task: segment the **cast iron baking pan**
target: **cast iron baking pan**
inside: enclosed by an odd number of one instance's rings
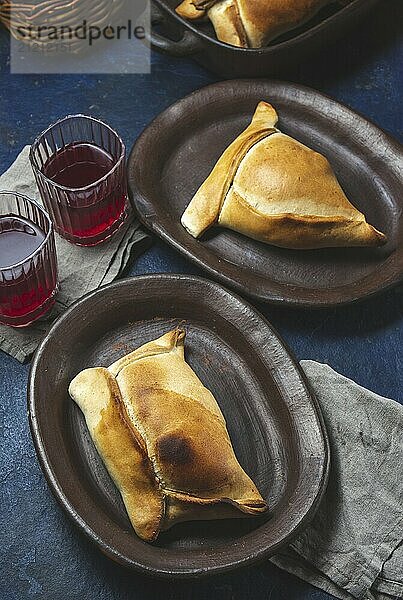
[[[155,49],[176,56],[193,56],[197,62],[223,77],[229,78],[242,77],[283,76],[305,60],[317,50],[323,51],[331,42],[348,33],[353,27],[358,26],[364,15],[376,4],[378,0],[355,0],[344,6],[336,2],[322,10],[316,17],[304,26],[281,37],[266,48],[258,49],[243,49],[228,45],[218,41],[212,27],[207,24],[190,23],[176,14],[175,9],[181,0],[152,0],[152,28],[150,36],[151,46]]]
[[[199,266],[228,286],[259,300],[301,307],[321,307],[344,304],[368,297],[400,281],[403,275],[402,165],[403,153],[400,145],[374,125],[342,105],[315,91],[295,84],[261,80],[238,80],[218,83],[201,89],[171,106],[150,124],[133,147],[128,165],[129,181],[137,211],[144,224]],[[344,248],[306,251],[283,249],[257,242],[233,232],[213,227],[202,239],[196,240],[179,224],[183,211],[223,151],[247,124],[260,100],[271,102],[279,114],[279,128],[327,157],[334,169],[347,195],[354,205],[365,214],[369,222],[388,236],[388,244],[381,248]]]
[[[55,324],[37,352],[32,365],[29,383],[29,418],[36,449],[48,483],[59,502],[79,527],[107,556],[124,565],[155,576],[188,577],[224,572],[269,556],[288,543],[312,516],[324,490],[328,472],[329,454],[327,439],[321,416],[300,369],[268,322],[249,305],[217,284],[200,278],[182,275],[152,275],[125,280],[96,291],[78,302]],[[110,364],[120,356],[179,325],[187,329],[185,357],[203,382],[214,394],[225,416],[235,451],[242,465],[255,481],[270,507],[270,514],[259,518],[181,524],[162,534],[155,544],[147,544],[138,538],[131,527],[121,500],[94,447],[80,411],[67,394],[69,382],[83,368]]]

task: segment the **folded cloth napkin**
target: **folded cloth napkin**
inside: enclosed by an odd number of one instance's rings
[[[0,349],[6,352],[22,362],[30,357],[48,330],[53,320],[75,301],[87,293],[116,279],[124,270],[132,258],[142,252],[148,245],[150,238],[141,229],[137,220],[133,220],[107,242],[98,246],[86,248],[73,245],[55,234],[59,271],[60,290],[54,307],[49,314],[28,328],[16,329],[0,325]],[[41,203],[40,197],[29,161],[29,146],[26,146],[9,169],[0,178],[0,190],[16,191],[36,200]]]
[[[311,361],[302,361],[301,365],[320,404],[329,436],[331,452],[331,467],[327,490],[313,521],[291,545],[271,559],[274,564],[342,600],[390,600],[403,597],[403,406],[394,401],[378,396],[337,373],[328,366]]]

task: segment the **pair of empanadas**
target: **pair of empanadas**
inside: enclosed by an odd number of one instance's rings
[[[185,210],[181,222],[191,235],[197,238],[214,224],[237,231],[255,239],[285,248],[306,249],[343,246],[378,246],[386,243],[385,235],[366,222],[365,216],[349,202],[337,180],[327,159],[276,128],[278,118],[273,106],[264,102],[260,102],[250,124],[224,152]]]
[[[253,515],[266,511],[266,504],[253,483],[243,470],[236,459],[221,411],[211,392],[205,388],[184,358],[184,331],[174,330],[126,355],[108,368],[101,367],[84,370],[70,384],[69,393],[84,413],[90,434],[107,469],[121,493],[130,520],[137,534],[146,541],[154,541],[160,532],[181,521],[232,517],[242,513]]]
[[[277,37],[301,25],[310,19],[325,5],[336,2],[334,0],[184,0],[176,9],[178,14],[187,19],[194,20],[208,17],[213,24],[218,40],[236,46],[246,48],[261,48]],[[339,3],[346,3],[351,0],[339,0]]]

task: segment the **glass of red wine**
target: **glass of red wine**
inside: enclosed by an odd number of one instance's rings
[[[40,134],[31,147],[30,160],[44,204],[51,217],[57,232],[63,237],[73,243],[84,246],[94,246],[110,238],[128,219],[131,214],[131,206],[128,198],[125,165],[125,146],[116,132],[104,123],[94,118],[83,115],[73,115],[58,121]]]
[[[23,195],[17,193],[0,191],[0,323],[17,327],[27,326],[47,312],[54,303],[58,287],[56,250],[52,223],[46,212],[34,201]]]

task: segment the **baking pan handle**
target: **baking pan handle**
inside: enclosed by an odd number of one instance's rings
[[[153,2],[151,5],[151,25],[149,36],[149,40],[151,48],[170,55],[173,56],[182,57],[191,55],[202,49],[202,43],[192,31],[185,30],[181,39],[177,41],[172,40],[154,32],[152,26],[164,22],[168,17],[168,15],[164,15],[158,7]]]

